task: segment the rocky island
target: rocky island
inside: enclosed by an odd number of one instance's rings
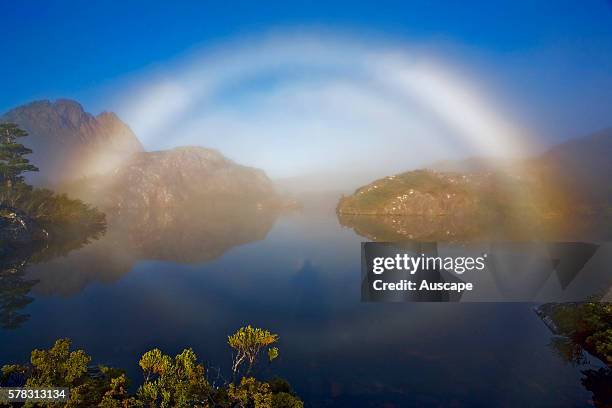
[[[507,166],[497,166],[494,162],[481,159],[475,168],[473,159],[444,166],[449,170],[419,169],[379,179],[357,189],[351,196],[342,196],[337,205],[337,213],[341,224],[353,228],[360,234],[374,240],[470,240],[500,234],[507,238],[531,238],[535,236],[577,239],[576,231],[590,228],[588,219],[597,214],[597,225],[610,225],[609,210],[612,206],[608,178],[612,173],[611,157],[612,153],[612,128],[563,143],[536,157],[519,161]]]
[[[380,179],[356,190],[353,195],[341,198],[337,208],[339,214],[384,215],[428,216],[471,216],[499,208],[503,203],[503,199],[499,199],[494,202],[491,198],[493,193],[500,193],[500,180],[490,173],[478,174],[443,173],[425,169],[412,171]]]

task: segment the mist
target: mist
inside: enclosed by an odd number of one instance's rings
[[[217,149],[235,162],[263,169],[273,179],[299,181],[315,189],[351,188],[369,179],[425,166],[436,161],[478,156],[511,158],[524,155],[533,150],[533,141],[528,130],[500,108],[494,92],[488,92],[476,78],[467,77],[433,49],[412,44],[319,33],[285,33],[239,40],[199,50],[135,75],[118,94],[120,115],[132,128],[148,150],[168,149],[176,146],[195,145]]]

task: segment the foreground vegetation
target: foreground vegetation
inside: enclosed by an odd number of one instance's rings
[[[58,239],[71,233],[78,229],[90,231],[103,230],[105,226],[105,215],[82,201],[70,198],[64,194],[57,194],[48,189],[34,188],[24,183],[19,183],[9,188],[5,186],[0,188],[0,208],[4,213],[15,210],[20,214],[36,222],[37,226],[47,231],[51,239]]]
[[[82,350],[71,350],[71,340],[59,338],[49,350],[32,350],[30,363],[25,365],[15,364],[3,366],[0,386],[63,387],[70,388],[70,400],[47,405],[57,407],[102,407],[106,408],[149,407],[171,407],[190,408],[194,407],[245,408],[302,408],[303,404],[286,381],[279,379],[261,381],[251,376],[261,354],[266,352],[268,361],[272,362],[278,355],[278,349],[272,345],[278,342],[278,336],[266,330],[246,326],[227,338],[233,353],[232,380],[215,386],[208,378],[208,372],[203,363],[199,362],[193,349],[186,349],[174,357],[164,354],[158,349],[149,350],[141,357],[139,364],[143,374],[143,381],[134,394],[129,392],[130,382],[124,371],[104,366],[90,367],[91,357]],[[34,402],[27,406],[37,406]]]
[[[8,229],[12,224],[23,227],[28,230],[36,229],[39,234],[34,234],[33,239],[51,238],[51,239],[74,234],[79,231],[103,230],[105,223],[105,218],[103,214],[79,200],[71,199],[64,195],[59,195],[47,189],[40,189],[34,188],[25,182],[24,173],[29,172],[35,172],[39,169],[30,163],[26,156],[33,152],[17,141],[28,134],[15,124],[7,123],[0,123],[0,215],[2,219],[4,228]],[[5,231],[1,244],[8,245],[13,241],[18,241],[23,245],[25,231]],[[18,233],[22,233],[20,237],[13,236]]]
[[[19,312],[33,300],[28,294],[37,281],[25,279],[25,269],[29,265],[45,261],[77,249],[104,234],[106,226],[105,215],[79,200],[72,199],[62,194],[56,194],[50,190],[35,188],[25,182],[24,173],[39,170],[25,157],[33,151],[18,143],[17,139],[28,135],[16,125],[8,123],[0,123],[0,328],[16,329],[30,317]]]
[[[582,375],[581,382],[586,389],[592,392],[593,405],[599,408],[608,408],[612,406],[612,304],[595,301],[580,303],[551,303],[540,306],[540,313],[544,316],[548,316],[553,324],[553,329],[558,336],[553,338],[551,346],[558,356],[568,363],[574,365],[582,365],[588,361],[585,351],[601,360],[608,367],[590,368],[581,370]]]
[[[559,335],[564,336],[553,343],[556,349],[565,359],[579,363],[583,358],[581,350],[585,350],[608,365],[612,368],[612,303],[592,301],[593,302],[550,304],[541,307],[555,324]]]

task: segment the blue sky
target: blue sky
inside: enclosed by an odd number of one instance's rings
[[[0,110],[33,98],[66,93],[80,95],[103,82],[179,55],[195,47],[272,28],[312,25],[349,28],[417,40],[447,41],[478,50],[492,58],[505,54],[524,53],[539,49],[555,50],[565,62],[562,73],[551,63],[550,70],[563,77],[571,87],[574,76],[582,76],[586,65],[594,65],[595,81],[607,76],[608,83],[602,85],[609,91],[612,62],[612,3],[605,1],[511,1],[501,2],[479,1],[472,2],[400,1],[217,1],[91,1],[2,1],[0,11],[2,18],[0,51],[6,63],[0,64],[0,74],[2,78]]]
[[[35,99],[75,98],[91,111],[116,110],[123,118],[122,106],[112,95],[117,89],[170,63],[179,61],[206,47],[217,46],[270,32],[321,30],[353,33],[361,39],[375,39],[379,43],[404,41],[424,48],[449,61],[455,71],[465,74],[499,100],[507,113],[547,141],[556,141],[612,125],[612,3],[605,1],[529,1],[487,2],[327,1],[323,2],[301,1],[243,1],[221,2],[189,1],[162,2],[150,1],[83,2],[79,1],[3,1],[1,5],[0,52],[4,59],[0,67],[0,112]]]

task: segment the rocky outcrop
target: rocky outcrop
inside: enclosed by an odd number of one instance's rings
[[[556,146],[538,157],[510,162],[491,161],[474,158],[462,162],[446,163],[444,168],[464,169],[460,172],[416,170],[377,180],[358,189],[350,196],[341,198],[337,206],[338,219],[342,225],[353,228],[359,234],[373,240],[393,241],[404,240],[466,241],[493,239],[529,240],[535,238],[553,240],[608,240],[611,221],[608,210],[612,207],[612,191],[609,187],[609,179],[612,175],[612,128],[591,135],[572,140]]]
[[[426,170],[418,170],[380,179],[356,190],[353,195],[341,198],[337,208],[339,214],[428,216],[469,216],[481,211],[486,200],[481,194],[491,186],[492,178],[490,174],[480,175],[476,174],[466,175],[451,173],[442,173]]]
[[[528,211],[537,217],[567,214],[581,214],[606,211],[612,206],[612,192],[609,188],[609,179],[612,175],[612,129],[607,129],[557,145],[538,157],[526,160],[501,163],[475,158],[445,166],[472,170],[468,172],[444,172],[429,170],[417,170],[378,180],[356,190],[352,196],[342,198],[337,207],[339,214],[446,216],[457,216],[491,214]]]
[[[95,116],[88,113],[75,101],[61,99],[54,102],[46,101],[37,101],[15,108],[0,117],[0,121],[14,122],[30,134],[21,141],[34,152],[28,157],[41,171],[25,175],[29,182],[36,184],[51,184],[55,190],[60,190],[94,205],[105,209],[118,208],[153,208],[226,201],[233,203],[246,203],[252,206],[268,206],[278,200],[272,184],[263,171],[233,163],[215,150],[198,147],[181,147],[166,151],[144,152],[141,144],[130,128],[113,113],[105,112]]]
[[[359,234],[373,240],[394,241],[404,240],[465,242],[477,240],[498,239],[522,240],[536,237],[553,237],[568,233],[572,236],[578,226],[572,225],[578,218],[561,217],[559,201],[552,199],[552,189],[546,189],[541,180],[523,173],[515,174],[486,172],[467,174],[434,172],[430,170],[418,170],[381,179],[359,189],[351,196],[341,198],[336,209],[341,225],[353,228]]]
[[[85,180],[68,186],[67,192],[97,206],[106,209],[153,208],[210,205],[215,203],[261,207],[270,207],[278,204],[278,199],[272,183],[262,170],[236,164],[215,150],[198,147],[181,147],[165,151],[139,153],[133,156],[110,174]]]
[[[37,101],[13,109],[1,116],[0,121],[16,123],[30,135],[19,141],[34,151],[28,157],[33,164],[40,168],[40,172],[27,174],[27,180],[35,184],[54,184],[83,177],[104,173],[114,168],[132,154],[143,151],[143,147],[130,128],[113,113],[105,112],[95,116],[86,112],[80,104],[71,100],[62,99],[55,101]]]

